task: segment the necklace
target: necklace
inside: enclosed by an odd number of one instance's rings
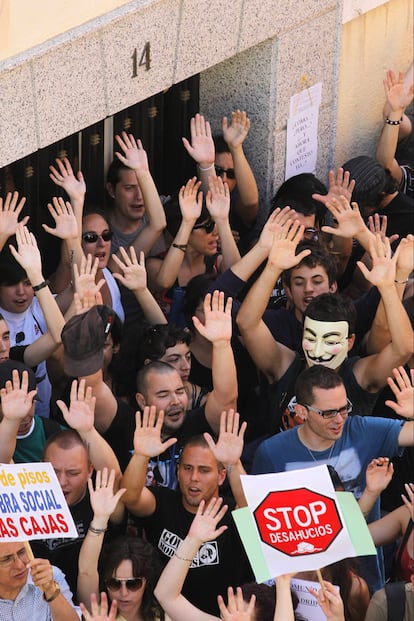
[[[298,431],[299,438],[301,442],[305,447],[312,459],[315,463],[319,463],[321,461],[318,459],[316,459],[313,453],[300,436],[300,428]],[[336,442],[334,441],[331,447],[329,454],[327,458],[327,463],[331,459]],[[320,451],[323,452],[325,451]]]

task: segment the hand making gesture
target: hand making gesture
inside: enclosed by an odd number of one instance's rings
[[[67,424],[73,429],[77,430],[80,434],[89,432],[94,426],[94,415],[96,400],[92,393],[92,389],[89,385],[87,388],[85,378],[79,381],[75,379],[72,383],[70,394],[70,405],[69,410],[65,402],[61,400],[55,401],[61,411]]]
[[[82,256],[80,266],[75,263],[73,267],[73,283],[75,292],[78,294],[80,300],[82,301],[86,293],[89,295],[98,293],[105,283],[105,279],[101,278],[96,284],[96,278],[98,270],[99,261],[98,257],[93,260],[92,254],[88,254],[87,257]]]
[[[219,341],[229,342],[232,334],[232,319],[231,314],[232,302],[232,298],[229,297],[225,304],[225,297],[223,292],[215,290],[213,295],[207,294],[204,299],[203,310],[204,308],[204,324],[195,316],[192,317],[194,325],[198,332],[205,338],[216,345]]]
[[[123,273],[114,272],[113,275],[120,283],[131,291],[142,290],[147,289],[147,273],[145,267],[145,257],[144,252],[140,251],[139,263],[136,256],[135,249],[131,246],[129,249],[130,253],[129,255],[124,247],[120,247],[119,251],[123,260],[113,253],[112,258],[122,271]]]
[[[218,522],[223,518],[228,508],[227,504],[222,506],[223,498],[212,498],[207,505],[203,499],[198,506],[197,512],[192,522],[188,535],[189,538],[197,541],[200,545],[205,542],[218,538],[228,527],[224,525],[218,528],[217,527]]]
[[[42,224],[43,229],[48,233],[55,237],[65,240],[76,239],[79,237],[79,230],[76,217],[70,202],[65,202],[63,198],[59,197],[54,197],[52,200],[52,204],[48,203],[47,207],[55,223],[55,228],[50,227],[46,224]]]
[[[49,177],[56,185],[63,188],[68,195],[71,201],[75,203],[81,202],[83,203],[86,192],[86,184],[82,172],[79,170],[75,176],[71,165],[69,159],[65,157],[61,159],[57,157],[55,161],[57,166],[50,165],[49,168],[50,172]]]
[[[237,464],[240,459],[242,453],[243,447],[244,434],[247,426],[247,422],[243,422],[240,427],[240,417],[238,413],[231,409],[227,412],[222,412],[220,419],[220,428],[218,440],[215,442],[210,434],[206,433],[203,434],[206,441],[216,460],[221,463],[226,467]]]
[[[182,138],[183,144],[185,148],[194,161],[195,160],[202,170],[211,168],[213,173],[215,157],[215,149],[211,131],[210,123],[204,119],[203,115],[197,113],[190,121],[190,126],[191,144],[186,137]]]
[[[392,409],[400,416],[411,419],[414,419],[414,369],[410,369],[410,378],[403,366],[401,366],[393,369],[393,377],[388,377],[387,382],[397,400],[396,402],[389,400],[385,401],[385,405]]]
[[[238,586],[235,594],[232,587],[228,587],[227,591],[228,597],[228,602],[227,607],[224,603],[224,600],[220,594],[217,599],[222,621],[253,621],[255,618],[254,613],[256,598],[254,594],[251,597],[248,603],[244,601],[242,589]]]
[[[135,454],[150,458],[155,457],[161,454],[171,446],[176,443],[177,438],[170,438],[163,442],[161,439],[161,435],[164,418],[164,413],[161,409],[157,417],[156,406],[145,406],[143,413],[136,411],[136,427],[133,442]]]
[[[91,612],[88,611],[84,603],[80,602],[80,608],[85,621],[116,621],[117,613],[117,603],[114,599],[108,611],[108,598],[106,593],[102,591],[101,596],[100,603],[98,604],[96,593],[92,593],[90,597],[90,604]]]
[[[140,139],[135,139],[132,134],[128,134],[124,131],[121,136],[116,135],[115,138],[123,153],[117,152],[115,154],[124,165],[132,169],[137,173],[145,173],[149,172],[148,158],[146,152],[143,147]]]
[[[119,501],[126,490],[125,488],[119,489],[114,495],[115,471],[113,468],[109,473],[109,477],[107,467],[102,470],[98,470],[96,473],[95,490],[91,478],[88,479],[88,485],[90,500],[94,515],[91,523],[94,528],[101,529],[106,528],[110,517],[114,511]]]
[[[17,227],[19,223],[18,219],[26,201],[26,197],[22,197],[19,202],[19,193],[16,191],[12,193],[8,192],[3,204],[3,200],[0,196],[0,239],[5,243],[9,237],[13,236],[16,232]],[[26,225],[29,219],[29,216],[25,216],[19,224]]]
[[[203,194],[199,191],[201,182],[197,181],[197,177],[193,177],[184,185],[181,188],[178,195],[180,208],[183,220],[186,222],[194,223],[201,214]]]
[[[241,111],[238,109],[231,113],[230,125],[228,119],[225,115],[222,120],[222,129],[224,140],[230,148],[236,148],[241,145],[242,145],[250,130],[250,122],[245,111]]]
[[[227,220],[229,215],[230,207],[230,194],[228,184],[221,179],[223,178],[212,175],[208,178],[209,189],[206,198],[206,205],[209,212],[214,221]]]
[[[12,372],[12,380],[7,380],[4,387],[0,389],[0,394],[2,411],[2,415],[4,419],[9,421],[20,422],[30,413],[37,390],[36,389],[29,391],[29,387],[28,372],[23,370],[21,380],[18,370],[14,369]]]
[[[275,233],[273,243],[269,255],[268,263],[276,267],[281,271],[292,268],[296,265],[305,257],[312,253],[309,249],[301,251],[299,254],[296,254],[296,249],[303,236],[304,228],[297,220],[293,221],[289,219],[284,222],[279,231]]]

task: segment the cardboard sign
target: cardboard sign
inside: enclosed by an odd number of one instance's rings
[[[246,475],[241,477],[248,507],[234,511],[233,515],[258,583],[282,574],[318,569],[344,558],[362,555],[377,554],[364,518],[352,494],[343,492],[335,492],[327,467],[323,466],[267,475]]]
[[[40,462],[41,463],[0,464],[0,542],[11,541],[24,541],[32,539],[65,538],[76,538],[78,534],[69,509],[53,468],[50,463]]]

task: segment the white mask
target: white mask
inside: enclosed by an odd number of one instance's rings
[[[329,368],[338,369],[347,356],[348,352],[348,338],[349,326],[347,321],[337,321],[333,322],[319,321],[305,317],[302,345],[308,366],[317,364],[321,364]]]

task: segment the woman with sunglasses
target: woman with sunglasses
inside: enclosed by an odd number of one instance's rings
[[[79,566],[77,595],[79,601],[88,602],[92,594],[98,597],[101,590],[105,591],[111,601],[116,600],[118,608],[117,621],[160,621],[164,616],[153,595],[153,590],[160,573],[160,564],[157,552],[149,543],[139,538],[119,537],[107,543],[103,543],[109,519],[125,490],[121,489],[114,496],[113,491],[115,472],[105,469],[96,473],[95,490],[91,480],[88,481],[90,500],[94,515],[83,543],[79,556]]]
[[[196,275],[225,271],[239,259],[240,255],[233,237],[229,222],[230,196],[228,186],[220,177],[209,177],[209,190],[206,197],[206,209],[202,208],[203,195],[199,192],[200,184],[194,176],[181,188],[178,196],[181,221],[178,227],[170,220],[172,232],[175,236],[165,258],[150,258],[147,262],[148,275],[151,289],[159,294],[169,321],[184,328],[185,322],[182,311],[184,293],[187,283]]]

